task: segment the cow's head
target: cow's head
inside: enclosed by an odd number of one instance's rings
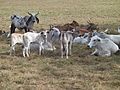
[[[44,40],[47,41],[47,39],[49,31],[47,30],[43,30],[45,31],[41,31],[41,33],[40,33]]]
[[[92,48],[98,46],[101,42],[101,38],[97,36],[93,36],[90,41],[88,45],[88,47]]]
[[[27,22],[27,23],[32,22],[34,23],[36,21],[38,24],[39,22],[39,20],[37,16],[39,13],[39,12],[36,14],[31,14],[29,11],[28,13],[30,16]]]

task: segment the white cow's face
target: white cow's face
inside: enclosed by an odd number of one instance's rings
[[[41,34],[43,38],[47,40],[47,38],[49,31],[47,30],[43,31],[42,30]]]
[[[92,48],[98,46],[96,45],[100,44],[101,40],[102,39],[97,36],[93,36],[91,39],[91,40],[88,45],[88,47]]]

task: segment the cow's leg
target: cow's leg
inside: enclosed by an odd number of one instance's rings
[[[13,52],[15,56],[15,44],[13,47]]]
[[[66,55],[66,59],[68,59],[68,43],[66,43],[65,49]]]
[[[41,52],[42,50],[40,45],[39,48],[39,55],[43,54]]]
[[[61,41],[61,58],[63,58],[64,50],[63,43]]]
[[[26,48],[26,54],[28,58],[29,56],[29,47]]]
[[[42,43],[40,43],[39,48],[39,55],[43,54],[42,53]]]
[[[24,47],[23,50],[23,57],[27,56],[25,55],[26,51],[26,47]]]
[[[43,47],[41,51],[42,53],[44,56],[45,51]]]
[[[30,43],[27,43],[27,45],[24,45],[23,52],[23,56],[24,58],[27,54],[27,57],[29,57],[29,53],[31,53],[29,51],[30,47],[29,49]]]
[[[27,27],[24,27],[25,33],[28,32]]]
[[[12,45],[10,48],[10,55],[12,55],[13,47]]]
[[[17,28],[13,25],[15,24],[11,24],[10,30],[11,34],[14,33],[15,33],[15,28]]]
[[[96,50],[90,55],[97,55],[98,54],[98,50]]]
[[[30,32],[30,29],[28,29],[27,32]]]
[[[26,48],[26,53],[27,57],[29,57],[30,49],[30,43],[27,43]]]
[[[28,52],[30,55],[30,46]]]
[[[70,42],[68,46],[69,46],[69,55],[73,54],[72,53],[71,50],[72,46],[72,42]]]
[[[11,47],[10,48],[10,55],[12,55],[12,50],[14,55],[15,55],[15,43],[12,43]]]

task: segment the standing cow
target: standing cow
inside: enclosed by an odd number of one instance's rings
[[[11,34],[14,33],[15,33],[15,29],[18,28],[19,30],[23,30],[24,28],[25,32],[31,31],[29,30],[32,29],[35,22],[36,20],[38,24],[39,22],[39,18],[38,20],[37,15],[40,13],[34,14],[34,15],[28,12],[28,14],[31,16],[27,16],[23,17],[15,15],[11,16],[11,23],[10,30]]]

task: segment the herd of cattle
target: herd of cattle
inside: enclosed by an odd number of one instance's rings
[[[61,59],[65,55],[68,60],[68,56],[72,54],[71,53],[72,44],[76,43],[81,44],[88,44],[86,45],[90,48],[95,48],[95,51],[90,55],[105,56],[110,56],[114,53],[118,52],[120,49],[119,50],[120,42],[120,35],[116,35],[106,34],[107,30],[100,32],[99,31],[98,25],[95,24],[89,21],[87,25],[79,25],[79,23],[75,21],[72,21],[72,23],[68,23],[63,25],[50,25],[50,28],[39,32],[35,31],[33,28],[35,22],[39,23],[39,18],[36,16],[40,13],[34,14],[29,13],[28,12],[29,16],[25,16],[23,17],[15,15],[13,15],[11,16],[11,20],[10,33],[7,34],[7,37],[10,37],[10,54],[11,56],[14,50],[14,55],[15,53],[15,45],[19,43],[20,44],[22,44],[23,52],[23,56],[26,57],[26,56],[29,57],[30,56],[30,52],[33,46],[34,47],[38,47],[39,56],[40,55],[44,53],[44,50],[48,50],[52,51],[56,50],[56,46],[55,48],[56,43],[59,43],[61,51]],[[15,30],[17,28],[23,32],[23,28],[25,30],[24,33],[16,33]],[[2,32],[1,30],[0,34],[4,34],[7,32]]]

